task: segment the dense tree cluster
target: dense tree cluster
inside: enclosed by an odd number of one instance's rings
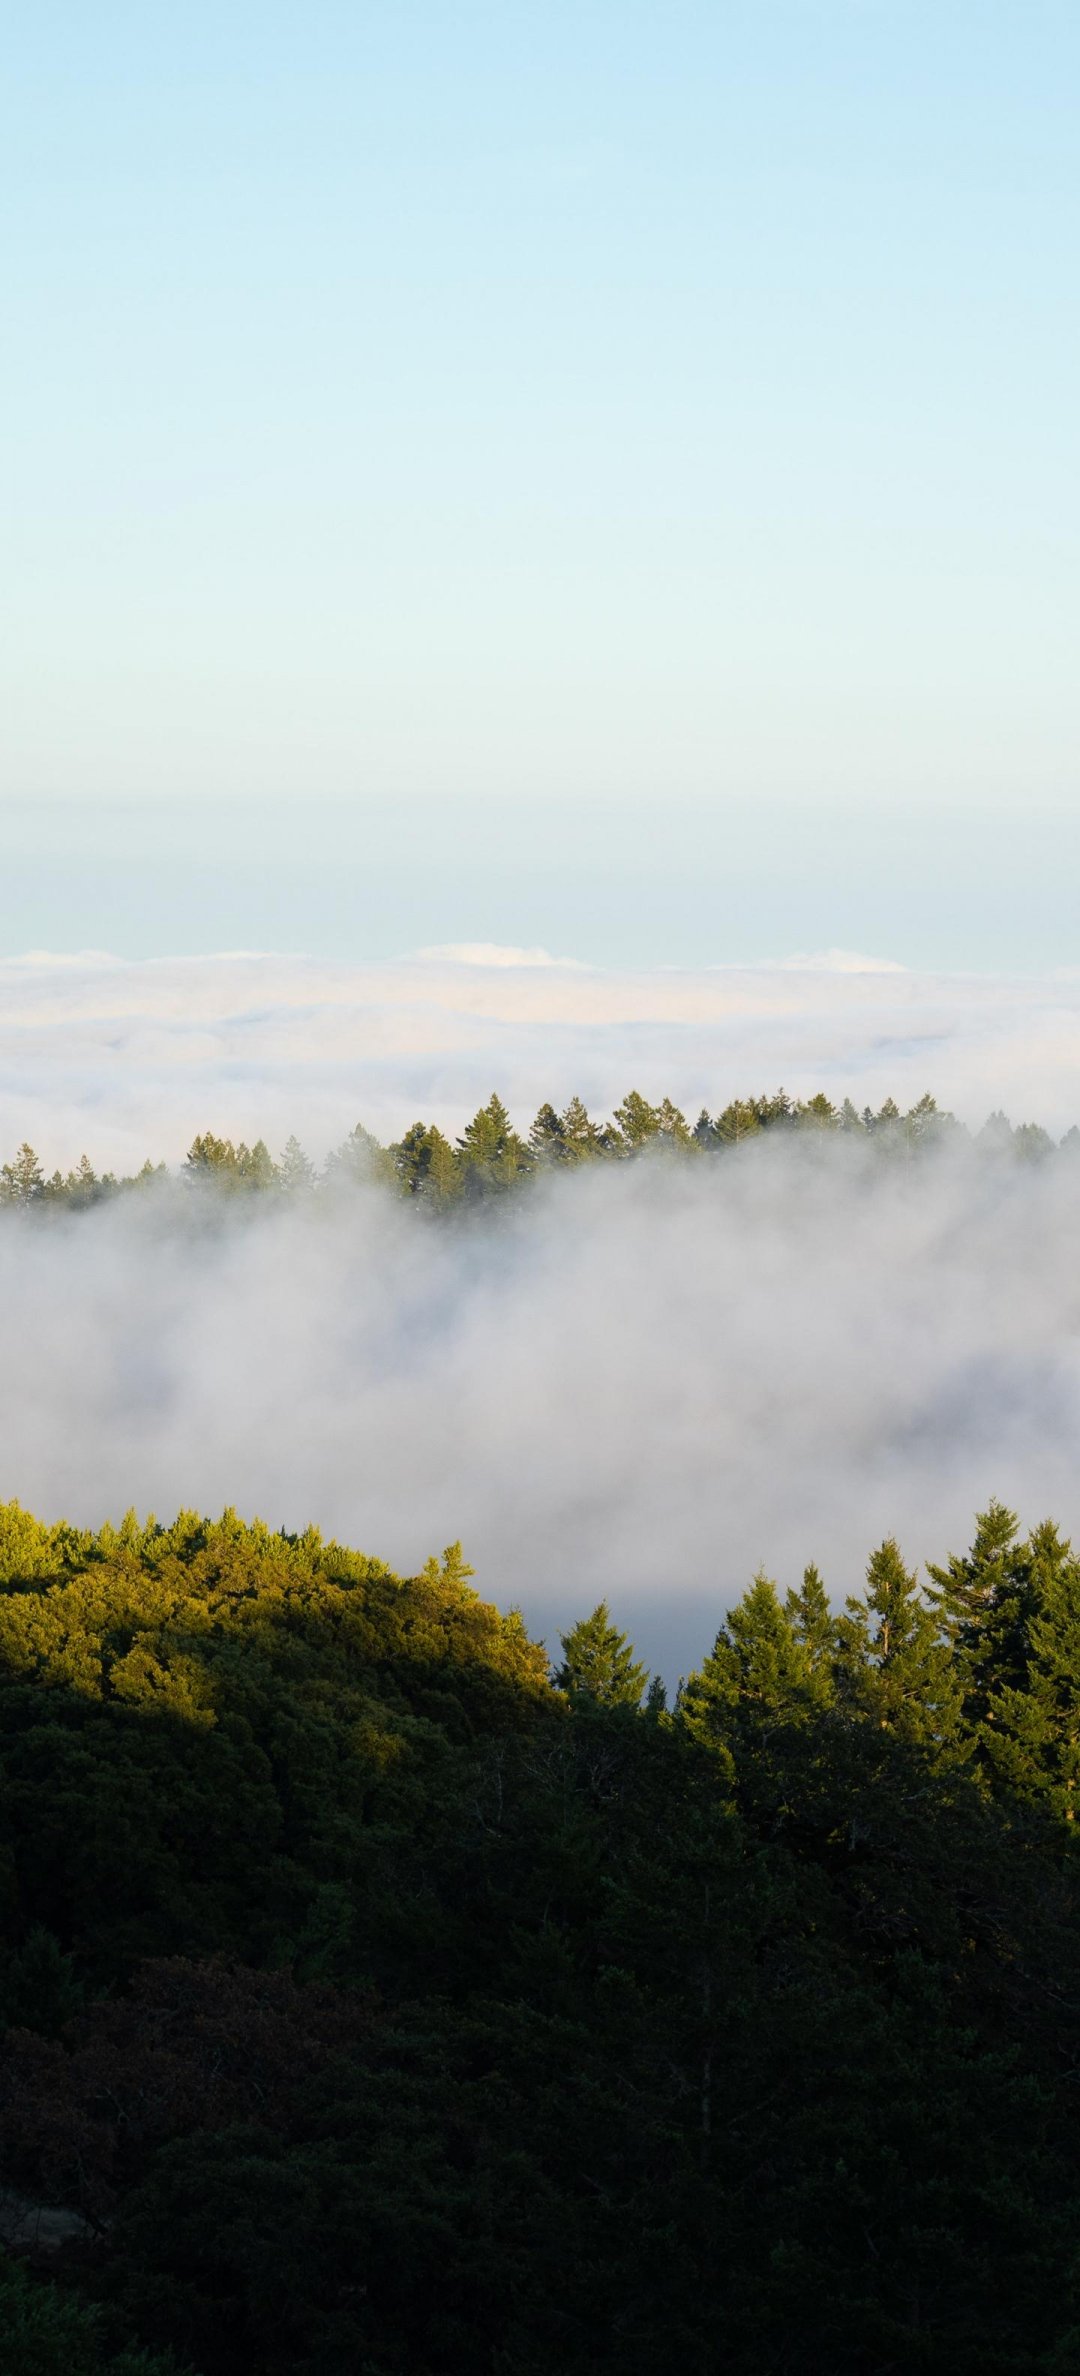
[[[271,1192],[294,1199],[373,1181],[402,1197],[440,1206],[467,1204],[519,1187],[529,1180],[584,1164],[666,1154],[690,1158],[721,1153],[767,1133],[826,1133],[873,1146],[884,1154],[907,1155],[968,1133],[927,1094],[904,1114],[890,1097],[877,1112],[857,1110],[849,1098],[838,1108],[822,1093],[800,1102],[782,1092],[734,1100],[713,1117],[704,1108],[693,1125],[668,1098],[654,1105],[632,1090],[606,1121],[593,1121],[580,1097],[573,1097],[561,1113],[545,1102],[523,1138],[495,1093],[452,1142],[434,1125],[416,1121],[397,1142],[385,1147],[360,1123],[318,1170],[293,1136],[276,1162],[261,1138],[252,1147],[206,1132],[195,1137],[181,1171],[188,1186],[230,1195]],[[86,1154],[72,1172],[47,1175],[35,1150],[26,1142],[0,1169],[0,1208],[83,1209],[124,1191],[142,1190],[168,1178],[167,1166],[148,1161],[130,1177],[96,1173]],[[1040,1161],[1056,1152],[1052,1136],[1033,1122],[1014,1127],[1003,1113],[994,1113],[978,1135],[978,1145],[1028,1161]],[[1080,1150],[1080,1129],[1073,1127],[1059,1144],[1070,1153]]]
[[[836,1611],[815,1568],[788,1592],[757,1576],[670,1707],[603,1604],[565,1634],[555,1672],[521,1621],[478,1598],[457,1545],[413,1579],[319,1537],[192,1515],[89,1532],[40,1524],[13,1503],[0,1510],[0,2236],[0,2360],[9,2376],[552,2376],[669,2376],[887,2376],[1065,2376],[1080,2363],[1080,2015],[1075,1803],[1080,1755],[1080,1560],[1049,1522],[1027,1537],[997,1504],[921,1593],[895,1542],[874,1551],[863,1592]]]

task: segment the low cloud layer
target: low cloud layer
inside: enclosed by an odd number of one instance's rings
[[[103,956],[37,957],[0,962],[0,1156],[28,1137],[50,1168],[70,1166],[85,1148],[96,1165],[135,1169],[147,1155],[178,1161],[197,1130],[266,1140],[275,1154],[293,1130],[318,1157],[359,1119],[387,1139],[421,1115],[453,1134],[496,1086],[521,1123],[547,1098],[561,1106],[575,1092],[604,1112],[633,1085],[649,1098],[670,1094],[691,1113],[722,1107],[731,1096],[779,1086],[798,1096],[820,1088],[878,1106],[887,1094],[908,1105],[927,1089],[975,1126],[996,1106],[1060,1133],[1080,1118],[1080,973],[1033,978],[922,975],[841,951],[752,968],[629,973],[551,962],[542,951],[476,947],[363,966],[257,954],[129,963]]]
[[[208,1224],[181,1189],[69,1216],[0,1217],[0,1279],[8,1356],[0,1375],[0,1490],[45,1514],[96,1522],[125,1508],[236,1507],[295,1528],[311,1521],[406,1568],[460,1535],[484,1589],[548,1636],[606,1593],[652,1662],[674,1675],[706,1648],[721,1613],[761,1563],[788,1582],[815,1556],[836,1596],[858,1585],[869,1547],[895,1530],[913,1561],[963,1546],[974,1510],[996,1492],[1032,1522],[1048,1511],[1080,1530],[1080,1166],[1067,1154],[1040,1166],[954,1149],[893,1165],[842,1143],[762,1142],[686,1167],[647,1160],[557,1180],[461,1226],[427,1218],[372,1191],[298,1212],[268,1200]]]

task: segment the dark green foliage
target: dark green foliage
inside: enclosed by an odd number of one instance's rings
[[[175,2359],[121,2344],[110,2348],[109,2324],[97,2309],[87,2307],[55,2286],[35,2277],[21,2263],[0,2252],[0,2364],[6,2376],[184,2376]]]
[[[840,1688],[850,1706],[876,1726],[939,1757],[957,1752],[960,1742],[962,1685],[947,1645],[941,1640],[936,1619],[921,1595],[915,1575],[905,1569],[898,1545],[890,1538],[874,1552],[868,1564],[865,1600],[848,1599],[846,1614],[838,1626]]]
[[[0,2263],[0,2367],[19,2376],[468,2376],[805,2376],[1067,2376],[1080,2352],[1077,2262],[1080,2017],[1071,1978],[1080,1952],[1073,1844],[1080,1701],[1080,1567],[1050,1525],[1020,1544],[1009,1512],[988,1512],[971,1553],[940,1568],[936,1609],[888,1542],[870,1560],[866,1597],[835,1618],[815,1568],[785,1594],[758,1576],[670,1713],[603,1604],[565,1635],[557,1689],[521,1622],[478,1598],[458,1544],[410,1580],[334,1543],[191,1514],[81,1534],[8,1507],[0,1516],[0,2208],[26,2259]]]

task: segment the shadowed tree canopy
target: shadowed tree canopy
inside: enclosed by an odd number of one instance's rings
[[[603,1603],[565,1634],[557,1676],[520,1618],[481,1597],[458,1543],[408,1577],[322,1536],[189,1512],[83,1530],[6,1505],[0,1523],[0,2367],[16,2376],[542,2376],[713,2376],[721,2346],[725,2375],[1065,2376],[1077,2358],[1080,2010],[1067,1978],[1080,1957],[1074,1838],[1080,1698],[1080,1566],[1049,1521],[1021,1542],[1008,1512],[980,1522],[972,1555],[944,1562],[956,1613],[925,1597],[893,1541],[871,1557],[865,1592],[836,1617],[814,1567],[785,1592],[760,1574],[728,1613],[672,1712]],[[982,1698],[972,1692],[966,1625],[978,1634]]]

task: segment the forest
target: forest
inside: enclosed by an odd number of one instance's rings
[[[496,1092],[452,1141],[435,1125],[417,1120],[398,1141],[385,1146],[360,1122],[318,1169],[293,1135],[276,1161],[261,1137],[251,1146],[205,1131],[195,1137],[180,1172],[187,1186],[228,1194],[276,1192],[296,1199],[372,1182],[404,1199],[443,1209],[472,1204],[581,1165],[664,1155],[683,1159],[714,1156],[764,1136],[825,1135],[896,1158],[970,1139],[969,1131],[927,1093],[906,1113],[889,1097],[878,1111],[857,1110],[849,1097],[837,1108],[822,1091],[803,1101],[781,1091],[733,1100],[713,1117],[704,1107],[693,1126],[668,1097],[655,1104],[631,1090],[608,1120],[595,1121],[577,1095],[560,1111],[544,1102],[523,1138]],[[35,1149],[26,1141],[0,1168],[0,1207],[41,1210],[82,1210],[123,1192],[152,1188],[168,1179],[168,1165],[148,1159],[133,1176],[98,1173],[86,1153],[72,1170],[47,1175]],[[980,1151],[1037,1163],[1059,1151],[1080,1152],[1080,1128],[1073,1125],[1058,1144],[1038,1123],[1013,1124],[997,1111],[974,1137]]]
[[[1050,1520],[1026,1534],[999,1503],[921,1585],[892,1540],[872,1552],[861,1591],[837,1600],[813,1566],[789,1588],[757,1575],[669,1701],[604,1602],[568,1629],[553,1663],[519,1617],[480,1598],[458,1544],[408,1578],[337,1542],[189,1512],[88,1531],[0,1507],[0,2321],[8,2376],[589,2376],[592,2370],[748,2376],[1068,2376],[1080,2363],[1080,1957],[1075,1818],[1080,1775],[1080,1560]]]

